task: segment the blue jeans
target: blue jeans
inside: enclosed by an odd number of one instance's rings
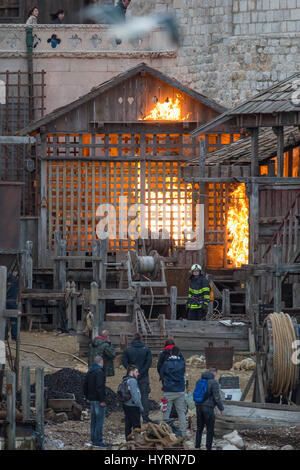
[[[103,442],[103,430],[104,422],[105,418],[106,406],[102,407],[99,401],[90,401],[91,419],[91,441],[93,445],[98,445]]]

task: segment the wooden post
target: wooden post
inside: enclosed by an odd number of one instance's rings
[[[200,211],[199,218],[200,219],[200,214],[203,213],[203,219],[204,220],[199,220],[200,225],[202,225],[197,228],[199,231],[203,231],[202,238],[204,241],[203,246],[204,247],[200,248],[199,257],[200,264],[202,267],[202,271],[205,272],[206,261],[205,238],[205,197],[206,183],[199,183],[199,187],[200,197],[199,199],[200,207],[204,207],[204,211]],[[207,148],[208,142],[203,140],[200,141],[199,165],[199,174],[200,178],[205,178],[205,164]]]
[[[38,447],[42,450],[44,446],[44,368],[39,367],[35,369],[35,397],[36,419],[36,431],[38,435]]]
[[[242,394],[241,401],[245,401],[246,398],[248,394],[252,384],[256,376],[256,369],[255,369],[252,374]]]
[[[281,275],[276,268],[275,275],[274,297],[274,310],[276,313],[280,313],[282,309],[282,280]],[[279,244],[274,246],[275,252],[275,267],[277,268],[280,266],[282,257],[282,248]]]
[[[300,307],[300,283],[293,283],[293,308],[295,308]]]
[[[7,420],[8,424],[7,429],[7,450],[15,450],[16,438],[16,377],[14,372],[6,371],[6,379],[7,401]]]
[[[25,421],[30,419],[30,401],[31,397],[30,382],[30,367],[28,366],[23,366],[22,369],[22,413]]]
[[[72,325],[72,310],[71,291],[71,284],[68,280],[68,282],[66,282],[65,296],[66,306],[66,314],[67,326],[68,330],[71,329]]]
[[[93,330],[92,335],[92,339],[97,336],[99,335],[99,315],[99,299],[98,301],[99,296],[98,289],[98,285],[95,281],[91,283],[90,294],[90,308],[94,316]]]
[[[41,168],[40,172],[41,178],[41,204],[39,221],[38,226],[39,235],[38,240],[38,249],[39,267],[43,268],[47,267],[47,240],[48,236],[47,231],[47,163],[46,159],[47,153],[47,137],[45,132],[41,128]]]
[[[222,316],[226,316],[230,315],[230,293],[229,289],[223,289],[222,294]]]
[[[7,268],[4,266],[0,266],[0,340],[3,341],[5,340],[5,334],[6,320],[4,315],[4,311],[6,308],[7,285]]]
[[[108,243],[108,239],[106,238],[107,239],[100,240],[100,255],[101,259],[100,264],[100,271],[99,275],[101,284],[101,289],[106,289],[106,265],[107,261]],[[99,305],[99,332],[102,331],[105,319],[106,311],[106,300],[100,300]]]
[[[66,267],[67,263],[66,260],[60,260],[59,263],[59,290],[64,291],[66,287],[66,280],[67,276],[66,271]],[[66,240],[62,239],[60,242],[59,252],[59,256],[66,256],[66,244],[67,246]]]
[[[171,316],[171,320],[176,320],[177,316],[177,287],[175,286],[171,286],[170,293],[170,302]]]
[[[71,294],[70,298],[71,304],[72,325],[72,329],[75,331],[77,331],[77,296],[75,295],[76,289],[75,283],[73,280],[71,283],[71,290],[70,294]]]
[[[100,276],[101,278],[100,269],[100,262],[93,259],[92,261],[93,273],[93,281],[97,282],[98,284],[99,286],[100,284]],[[100,255],[100,240],[94,240],[92,249],[93,251],[93,257],[99,257]]]
[[[259,176],[259,130],[258,128],[254,128],[250,130],[251,138],[251,176]]]
[[[277,177],[283,177],[284,163],[284,128],[285,127],[282,126],[278,127],[276,132],[277,134]]]
[[[22,261],[23,283],[23,287],[26,289],[32,289],[33,269],[33,263],[32,254],[33,242],[31,241],[27,241],[26,243],[25,252],[22,256]]]
[[[259,191],[257,183],[252,183],[250,192],[249,213],[249,264],[258,264],[258,247],[259,225]]]

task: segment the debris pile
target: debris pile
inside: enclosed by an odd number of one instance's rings
[[[44,381],[44,385],[48,390],[47,394],[48,398],[72,398],[74,394],[77,403],[83,406],[86,405],[83,394],[83,386],[86,374],[75,369],[69,368],[64,368],[54,373],[45,375]],[[106,397],[105,401],[107,406],[106,411],[107,414],[123,410],[115,392],[108,387],[106,387]],[[159,409],[159,405],[154,401],[150,399],[150,411]],[[33,393],[35,390],[35,383],[31,387]]]
[[[197,355],[192,356],[186,360],[186,364],[189,366],[196,368],[203,368],[204,365],[205,367],[206,360],[205,362],[205,358],[203,355],[199,356]]]
[[[185,449],[184,442],[184,438],[180,437],[176,437],[171,428],[168,424],[164,422],[160,422],[160,424],[148,423],[139,429],[134,429],[132,433],[128,437],[128,441],[120,445],[118,450],[124,449],[125,450],[152,449],[161,450],[173,448],[179,449]]]
[[[254,360],[250,358],[247,358],[239,362],[234,363],[233,368],[235,370],[254,370],[256,365],[255,361]]]

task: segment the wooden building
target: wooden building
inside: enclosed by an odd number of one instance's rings
[[[225,112],[207,125],[201,126],[191,134],[195,137],[213,131],[215,127],[224,126],[228,132],[233,128],[250,136],[227,147],[206,155],[205,164],[200,169],[201,173],[200,177],[189,177],[184,180],[191,183],[197,182],[205,186],[208,195],[213,187],[220,193],[225,192],[229,185],[234,184],[245,185],[249,203],[249,263],[241,265],[239,279],[246,281],[246,309],[252,319],[254,330],[259,323],[259,311],[274,311],[278,312],[282,310],[299,314],[300,308],[299,296],[300,254],[299,227],[300,201],[300,136],[299,132],[300,116],[295,84],[300,76],[300,72],[273,86],[233,109]],[[206,235],[206,247],[216,251],[217,247]],[[249,174],[245,174],[246,167]]]
[[[184,214],[177,208],[187,206],[194,215],[199,200],[198,187],[183,181],[183,164],[201,153],[198,141],[190,136],[191,131],[221,114],[224,108],[196,92],[144,64],[140,65],[93,89],[90,93],[70,104],[58,109],[23,129],[19,134],[36,136],[38,143],[34,150],[41,165],[39,183],[41,191],[39,233],[37,238],[39,246],[38,267],[43,268],[50,267],[55,243],[55,232],[60,231],[67,244],[67,253],[90,252],[99,221],[98,208],[100,204],[113,204],[116,208],[116,215],[119,216],[119,197],[126,197],[129,206],[136,204],[146,204],[146,226],[152,233],[166,228],[175,245],[175,250],[180,258],[179,265],[186,268],[198,260],[199,252],[184,251],[186,239],[183,228],[194,229],[194,226],[184,227]],[[120,221],[117,216],[116,236],[110,240],[110,250],[119,260],[127,250],[134,247],[134,241],[122,239]],[[229,144],[240,136],[234,131],[224,134],[219,129],[218,134],[205,135],[209,150],[213,150],[219,142]],[[173,115],[168,121],[160,114],[150,114],[165,105]],[[154,205],[170,207],[166,214],[158,213],[158,217],[151,217]]]

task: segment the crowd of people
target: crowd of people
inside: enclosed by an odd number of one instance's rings
[[[131,0],[118,0],[118,1],[115,7],[115,11],[119,18],[120,22],[125,21],[127,9],[130,4]],[[37,5],[29,10],[27,17],[26,24],[29,25],[34,25],[38,24],[39,11]],[[65,11],[62,9],[60,9],[54,13],[50,13],[51,23],[56,24],[63,24],[65,15]]]
[[[133,429],[141,428],[141,421],[145,423],[152,422],[149,416],[149,399],[150,387],[149,370],[152,364],[152,354],[150,349],[143,343],[141,334],[136,332],[131,343],[123,352],[122,363],[126,371],[117,391],[117,396],[122,404],[125,420],[125,437],[127,441]],[[110,340],[109,332],[105,330],[89,344],[89,369],[85,379],[84,388],[84,395],[90,407],[91,417],[91,444],[96,447],[109,448],[108,444],[103,441],[103,430],[106,406],[105,401],[105,391],[106,377],[114,375],[113,361],[116,355],[114,348]],[[172,338],[168,338],[158,358],[157,369],[162,386],[162,396],[161,405],[163,421],[170,422],[170,415],[174,404],[178,416],[179,424],[178,435],[187,438],[186,413],[185,372],[186,368],[184,357]],[[200,450],[203,430],[206,425],[207,431],[206,449],[211,450],[213,441],[215,417],[213,409],[217,406],[222,414],[224,409],[219,392],[219,386],[215,378],[217,370],[213,368],[204,373],[197,383],[193,395],[196,407],[197,419],[197,430],[195,444],[195,448]]]

